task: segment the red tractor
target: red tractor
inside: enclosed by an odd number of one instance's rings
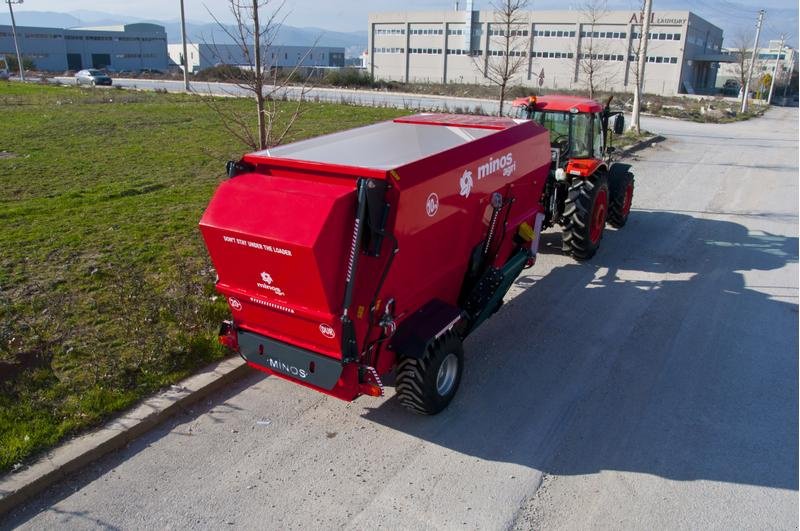
[[[591,258],[598,249],[606,222],[617,229],[625,225],[630,212],[634,188],[634,177],[628,164],[617,163],[610,160],[614,149],[610,144],[609,119],[614,116],[613,134],[623,134],[624,119],[620,112],[612,112],[609,107],[610,98],[605,106],[591,99],[560,95],[516,98],[513,103],[517,118],[530,119],[544,126],[550,133],[551,155],[551,168],[541,199],[545,212],[543,229],[559,224],[562,228],[562,250],[580,261]]]

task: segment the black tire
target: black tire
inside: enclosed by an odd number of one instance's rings
[[[605,174],[599,173],[587,179],[575,179],[570,186],[564,208],[562,238],[562,250],[566,253],[579,260],[586,260],[591,258],[596,252],[599,247],[607,217],[609,194],[608,182]]]
[[[634,192],[634,175],[630,172],[626,172],[611,176],[609,181],[610,193],[608,219],[608,224],[616,228],[620,228],[625,225],[629,216]]]
[[[398,366],[396,385],[396,392],[401,404],[413,412],[424,415],[434,415],[442,411],[450,402],[456,393],[460,383],[463,363],[463,347],[460,339],[453,332],[448,332],[432,343],[421,358],[402,358]],[[441,380],[440,369],[448,374],[447,383]],[[444,361],[448,359],[448,367],[443,368]],[[455,369],[449,364],[456,363]]]

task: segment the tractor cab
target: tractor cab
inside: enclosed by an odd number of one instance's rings
[[[549,130],[554,168],[565,167],[570,159],[594,159],[598,161],[607,159],[612,151],[608,130],[608,119],[616,115],[613,131],[616,135],[624,131],[624,120],[620,113],[611,112],[608,107],[590,99],[572,96],[546,96],[540,97],[530,96],[513,100],[514,118],[531,119]]]

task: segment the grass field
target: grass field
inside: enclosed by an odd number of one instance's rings
[[[219,117],[208,105],[191,96],[112,90],[90,90],[0,82],[0,305],[0,471],[5,471],[68,436],[100,423],[103,419],[225,354],[216,344],[217,325],[227,314],[226,305],[213,294],[214,276],[197,229],[198,219],[224,172],[224,162],[239,157],[245,149],[219,127]],[[295,126],[291,140],[392,118],[405,111],[310,103],[311,107]],[[251,106],[249,100],[220,100],[222,107]]]

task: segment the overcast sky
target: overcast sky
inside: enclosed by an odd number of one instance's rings
[[[766,28],[770,34],[787,33],[793,42],[797,42],[798,0],[760,0],[756,2],[741,2],[734,0],[654,0],[654,11],[679,10],[690,10],[724,29],[728,38],[733,38],[733,33],[753,28],[758,8],[767,9]],[[445,10],[453,8],[454,0],[286,0],[287,24],[300,27],[314,26],[326,29],[343,31],[366,30],[368,11],[430,10]],[[87,10],[159,20],[179,19],[179,0],[137,0],[129,2],[112,0],[25,0],[24,5],[16,7],[20,10],[39,11],[72,12],[76,10]],[[225,16],[227,0],[185,0],[187,18],[194,21],[203,22],[210,20],[206,6],[219,16]],[[533,9],[561,9],[580,6],[582,0],[534,0],[529,3]],[[609,9],[631,10],[636,8],[638,0],[608,0]],[[475,0],[476,8],[487,8],[491,0]]]

